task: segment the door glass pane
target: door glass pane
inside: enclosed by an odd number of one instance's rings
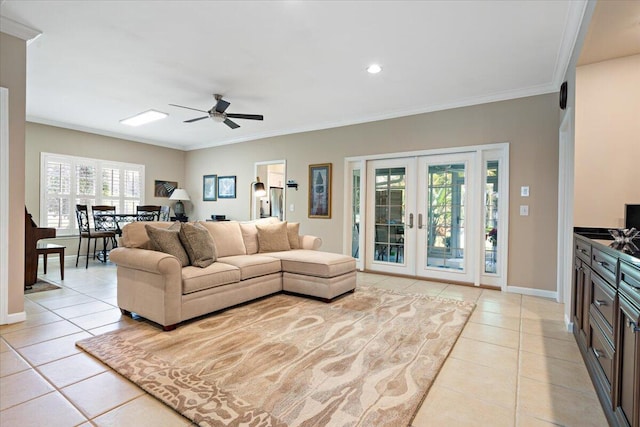
[[[352,244],[351,249],[352,257],[359,258],[359,247],[360,225],[360,185],[361,173],[360,169],[354,169],[352,175]]]
[[[384,168],[376,169],[375,176],[375,236],[374,259],[380,261],[404,264],[404,229],[406,185],[406,171],[404,167]]]
[[[488,161],[486,165],[486,175],[484,199],[485,209],[485,236],[484,247],[485,273],[497,273],[498,261],[498,243],[497,239],[498,231],[498,200],[499,162],[496,160],[492,161]]]
[[[466,188],[465,183],[465,164],[451,164],[447,165],[433,165],[428,167],[428,180],[427,257],[426,266],[458,270],[464,270],[464,256],[465,228],[464,205]]]

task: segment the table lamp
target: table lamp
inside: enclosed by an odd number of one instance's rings
[[[177,201],[174,207],[175,217],[183,217],[185,212],[184,209],[184,205],[182,202],[183,200],[190,201],[190,198],[186,190],[180,188],[176,188],[172,193],[169,200],[177,200]]]

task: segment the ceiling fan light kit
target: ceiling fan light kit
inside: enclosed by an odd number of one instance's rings
[[[218,94],[214,94],[214,98],[216,99],[216,104],[211,109],[207,111],[175,104],[168,104],[176,107],[199,111],[208,115],[199,117],[183,121],[186,123],[191,123],[205,119],[210,118],[217,122],[222,122],[233,130],[241,126],[229,119],[232,118],[239,119],[258,120],[262,121],[264,119],[263,115],[251,114],[230,113],[226,113],[226,109],[229,107],[230,103],[222,99],[222,95]]]

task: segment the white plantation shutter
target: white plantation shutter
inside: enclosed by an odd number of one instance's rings
[[[116,213],[133,213],[138,205],[143,204],[144,184],[144,165],[108,161],[47,153],[41,153],[41,194],[40,227],[55,227],[58,231],[58,235],[69,235],[77,233],[75,210],[75,204],[98,205],[109,205],[116,206]]]

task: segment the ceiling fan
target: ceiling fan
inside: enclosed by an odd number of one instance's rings
[[[211,109],[207,111],[175,104],[168,104],[176,107],[199,111],[208,114],[205,116],[199,117],[183,121],[186,123],[191,123],[205,119],[210,118],[218,122],[222,122],[232,129],[240,128],[240,126],[229,118],[256,120],[263,120],[263,116],[264,115],[231,113],[226,113],[226,109],[229,107],[230,103],[222,99],[222,95],[218,94],[214,94],[214,98],[216,99],[216,104]]]

